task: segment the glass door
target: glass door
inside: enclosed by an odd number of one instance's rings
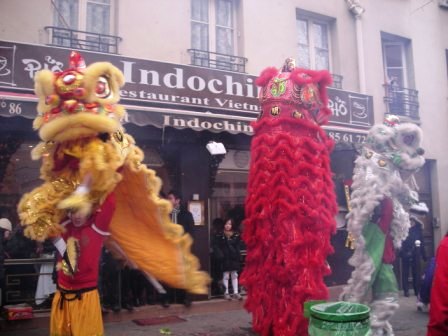
[[[236,230],[243,231],[242,223],[244,219],[244,204],[246,196],[248,172],[247,170],[232,170],[218,169],[213,187],[213,192],[208,204],[209,208],[210,236],[210,274],[212,278],[210,297],[217,297],[222,296],[222,273],[220,269],[219,264],[215,259],[213,253],[213,240],[216,234],[223,229],[224,221],[228,218],[234,219]],[[245,249],[242,250],[243,259],[245,255]]]

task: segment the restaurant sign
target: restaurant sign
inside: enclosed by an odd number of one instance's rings
[[[211,114],[229,119],[236,118],[255,119],[259,113],[258,89],[255,84],[256,76],[207,68],[139,59],[132,58],[116,55],[82,51],[87,64],[100,61],[109,61],[122,71],[125,77],[125,84],[121,91],[122,103],[142,106],[159,107],[166,109],[180,109],[186,113],[191,110],[196,113]],[[5,91],[33,92],[33,79],[37,71],[44,69],[55,71],[60,71],[67,68],[70,49],[0,41],[0,90]],[[371,96],[329,88],[329,106],[333,112],[329,125],[341,126],[362,129],[369,129],[373,124],[373,104]]]

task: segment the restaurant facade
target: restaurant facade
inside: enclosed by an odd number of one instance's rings
[[[392,113],[399,114],[406,120],[420,124],[425,134],[426,165],[416,176],[420,197],[429,205],[430,213],[425,220],[425,242],[430,255],[447,228],[448,208],[442,206],[448,198],[448,185],[440,182],[448,178],[448,158],[444,155],[448,123],[446,95],[448,76],[439,70],[448,64],[448,43],[441,32],[448,29],[448,11],[434,2],[423,8],[412,8],[412,2],[393,2],[386,0],[344,1],[337,2],[284,0],[273,5],[269,0],[181,0],[174,7],[167,2],[127,0],[65,0],[45,1],[4,0],[0,6],[0,162],[0,209],[20,228],[15,209],[21,195],[39,185],[39,162],[31,161],[29,153],[39,140],[31,125],[36,113],[36,98],[33,93],[33,76],[41,69],[59,71],[67,68],[70,50],[79,50],[88,64],[100,61],[110,62],[123,72],[126,82],[121,91],[121,103],[127,112],[123,125],[145,152],[145,163],[163,179],[163,192],[176,188],[194,211],[193,250],[199,258],[203,269],[213,273],[210,245],[214,219],[233,216],[243,231],[244,206],[250,157],[251,124],[258,116],[260,109],[255,78],[267,66],[279,66],[286,57],[294,56],[301,66],[308,61],[307,67],[314,69],[327,68],[332,74],[335,83],[328,90],[332,118],[324,129],[337,145],[330,157],[339,208],[337,233],[331,238],[336,252],[328,259],[334,273],[325,279],[329,286],[342,285],[348,278],[351,270],[346,261],[353,252],[346,245],[347,185],[352,176],[354,161],[370,127]],[[30,296],[19,289],[20,278],[11,275],[8,302],[20,302]],[[390,93],[389,78],[399,76],[401,88],[399,104]],[[222,143],[227,151],[227,155],[211,155],[205,148],[210,141]],[[39,263],[31,252],[12,258],[12,263]],[[201,44],[205,35],[209,44]],[[79,20],[72,21],[74,11]],[[209,296],[214,296],[213,287]]]
[[[121,90],[121,103],[126,109],[125,127],[145,152],[147,165],[156,170],[164,183],[163,191],[167,193],[171,189],[180,190],[186,203],[199,201],[202,211],[195,215],[196,223],[194,231],[194,252],[198,255],[205,270],[210,271],[210,238],[213,233],[212,221],[216,218],[235,217],[239,226],[244,218],[244,203],[250,155],[251,124],[259,114],[258,89],[254,83],[257,76],[204,68],[88,52],[82,52],[87,64],[101,61],[110,62],[121,70],[125,77],[125,84]],[[15,148],[11,148],[9,160],[14,162],[14,172],[27,171],[26,176],[13,176],[16,185],[12,187],[13,191],[1,194],[1,206],[12,212],[22,194],[39,184],[38,164],[34,163],[29,167],[30,157],[26,157],[38,140],[31,126],[32,120],[36,115],[36,98],[33,93],[33,79],[37,71],[44,69],[59,71],[67,68],[70,49],[43,46],[0,41],[0,56],[4,61],[3,72],[9,74],[0,78],[0,113],[4,146],[14,138]],[[365,140],[367,131],[373,124],[373,105],[371,96],[329,88],[329,103],[333,113],[326,131],[337,143],[332,159],[336,170],[335,177],[342,217],[347,210],[343,181],[351,177],[356,148]],[[210,140],[223,143],[227,151],[227,155],[211,155],[205,147]],[[329,284],[342,284],[346,279],[347,272],[329,277]],[[343,248],[346,233],[342,231],[335,236],[335,241]],[[340,252],[335,255],[337,262],[345,262],[349,251],[339,260]],[[341,217],[339,225],[344,226],[345,222]],[[10,169],[7,174],[15,174]]]

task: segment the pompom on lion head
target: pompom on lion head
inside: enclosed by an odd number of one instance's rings
[[[423,156],[424,152],[421,146],[422,142],[422,131],[417,125],[410,123],[401,123],[397,116],[390,115],[385,118],[383,124],[375,125],[369,132],[363,151],[364,158],[375,160],[377,165],[381,168],[386,169],[397,170],[410,173],[414,172],[423,166],[425,160]]]
[[[72,140],[84,137],[94,136],[100,133],[113,133],[121,128],[121,121],[125,113],[124,108],[117,104],[119,100],[119,89],[124,83],[124,77],[120,70],[111,64],[106,62],[94,63],[87,67],[81,55],[73,51],[70,56],[70,65],[68,69],[62,72],[54,73],[48,70],[42,70],[35,75],[35,92],[39,99],[37,108],[38,115],[33,124],[34,128],[39,130],[39,135],[42,140],[60,142]]]

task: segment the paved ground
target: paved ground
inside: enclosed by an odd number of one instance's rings
[[[223,300],[203,303],[198,302],[194,303],[194,307],[188,310],[176,305],[164,310],[158,310],[158,307],[142,309],[131,314],[126,312],[106,317],[105,330],[107,336],[162,335],[161,328],[168,328],[172,336],[256,336],[251,330],[250,316],[242,307],[242,302],[227,302]],[[402,297],[400,301],[400,308],[392,320],[396,336],[421,336],[426,334],[426,326],[429,314],[417,312],[415,305],[415,297],[406,298]],[[162,311],[164,315],[175,315],[187,320],[183,322],[164,324],[153,326],[138,326],[131,320],[137,318],[144,318],[148,316],[160,316]],[[31,329],[23,330],[18,329],[9,331],[1,330],[1,334],[5,336],[18,336],[22,335],[33,336],[41,336],[48,335],[48,329],[42,326]]]

